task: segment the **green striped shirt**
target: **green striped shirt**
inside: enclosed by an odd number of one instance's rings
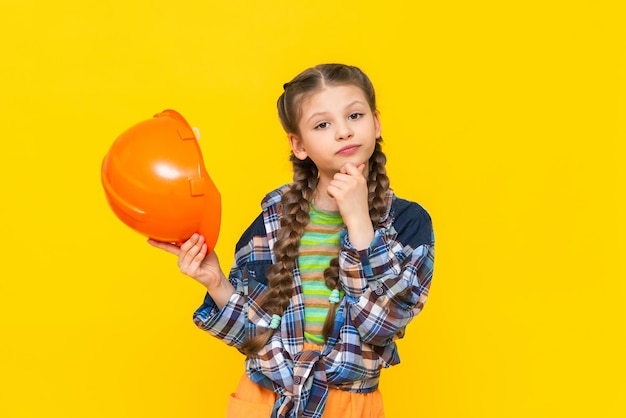
[[[324,270],[329,266],[331,260],[339,255],[340,233],[345,226],[339,212],[331,212],[320,210],[311,203],[310,220],[300,241],[298,262],[301,275],[305,306],[305,338],[307,342],[318,344],[324,344],[324,339],[321,332],[329,307],[329,298],[331,290],[326,286],[323,275]]]

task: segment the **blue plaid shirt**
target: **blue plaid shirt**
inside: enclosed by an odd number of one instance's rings
[[[342,235],[339,254],[340,282],[345,294],[337,310],[334,331],[321,350],[304,350],[304,301],[298,265],[294,270],[294,290],[290,305],[283,314],[281,325],[258,355],[246,357],[246,372],[253,381],[279,394],[271,417],[321,417],[329,387],[359,393],[371,393],[378,387],[381,369],[400,363],[395,340],[403,336],[407,325],[422,309],[427,298],[434,267],[434,238],[430,216],[420,205],[396,197],[390,189],[387,195],[387,209],[368,249],[357,251],[349,242],[346,229]],[[269,327],[272,317],[259,306],[259,299],[267,289],[266,269],[274,262],[273,248],[280,225],[282,195],[287,189],[288,184],[268,194],[262,202],[262,212],[244,233],[236,246],[235,261],[228,278],[236,290],[228,302],[220,311],[207,293],[203,304],[194,312],[194,321],[197,326],[230,345],[238,347],[246,340]]]

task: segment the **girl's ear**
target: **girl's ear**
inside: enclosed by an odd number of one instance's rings
[[[301,139],[297,135],[293,134],[289,134],[288,137],[290,145],[294,155],[300,160],[305,160],[308,156]]]
[[[377,111],[375,111],[373,117],[374,115],[374,122],[375,126],[376,138],[380,138],[382,133],[382,128],[379,116],[379,112]]]

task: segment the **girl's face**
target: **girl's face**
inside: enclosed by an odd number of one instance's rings
[[[298,125],[300,134],[289,134],[289,141],[294,154],[298,159],[303,160],[309,157],[316,165],[321,177],[330,178],[346,164],[351,163],[357,166],[365,162],[366,166],[363,172],[367,173],[369,159],[374,151],[376,140],[381,134],[381,126],[377,112],[373,112],[370,108],[363,92],[360,88],[352,85],[328,86],[308,97],[302,104],[302,115]]]

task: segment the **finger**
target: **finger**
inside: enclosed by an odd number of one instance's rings
[[[203,243],[200,248],[199,252],[194,256],[189,265],[188,268],[190,272],[194,272],[198,270],[199,269],[207,254],[207,250],[208,248],[206,243]]]
[[[357,166],[351,163],[348,163],[344,165],[340,171],[351,176],[353,176],[362,175],[365,165],[366,164],[362,163]],[[346,171],[341,171],[344,170]]]
[[[188,251],[195,245],[196,245],[200,237],[200,235],[196,233],[194,233],[191,237],[184,242],[180,247],[182,251]]]
[[[327,188],[327,194],[332,197],[335,198],[339,197],[339,195],[343,193],[346,188],[346,186],[345,182],[339,179],[332,179]]]
[[[201,248],[204,243],[204,237],[198,234],[194,234],[192,237],[181,246],[181,254],[179,258],[179,265],[182,266],[184,265],[187,266],[191,263],[201,249]]]
[[[356,186],[361,183],[362,175],[358,173],[358,171],[355,166],[355,171],[351,172],[354,174],[346,174],[336,173],[333,178],[330,182],[329,185],[341,190],[342,189],[348,189]]]
[[[206,256],[206,251],[207,245],[201,237],[197,245],[194,245],[183,257],[179,258],[179,267],[181,272],[192,277],[196,277],[197,273],[200,268],[202,262]]]
[[[335,173],[330,183],[334,183],[336,185],[343,184],[343,183],[351,181],[353,175],[348,173],[344,173],[338,172],[339,173]],[[345,168],[346,166],[342,167]]]

